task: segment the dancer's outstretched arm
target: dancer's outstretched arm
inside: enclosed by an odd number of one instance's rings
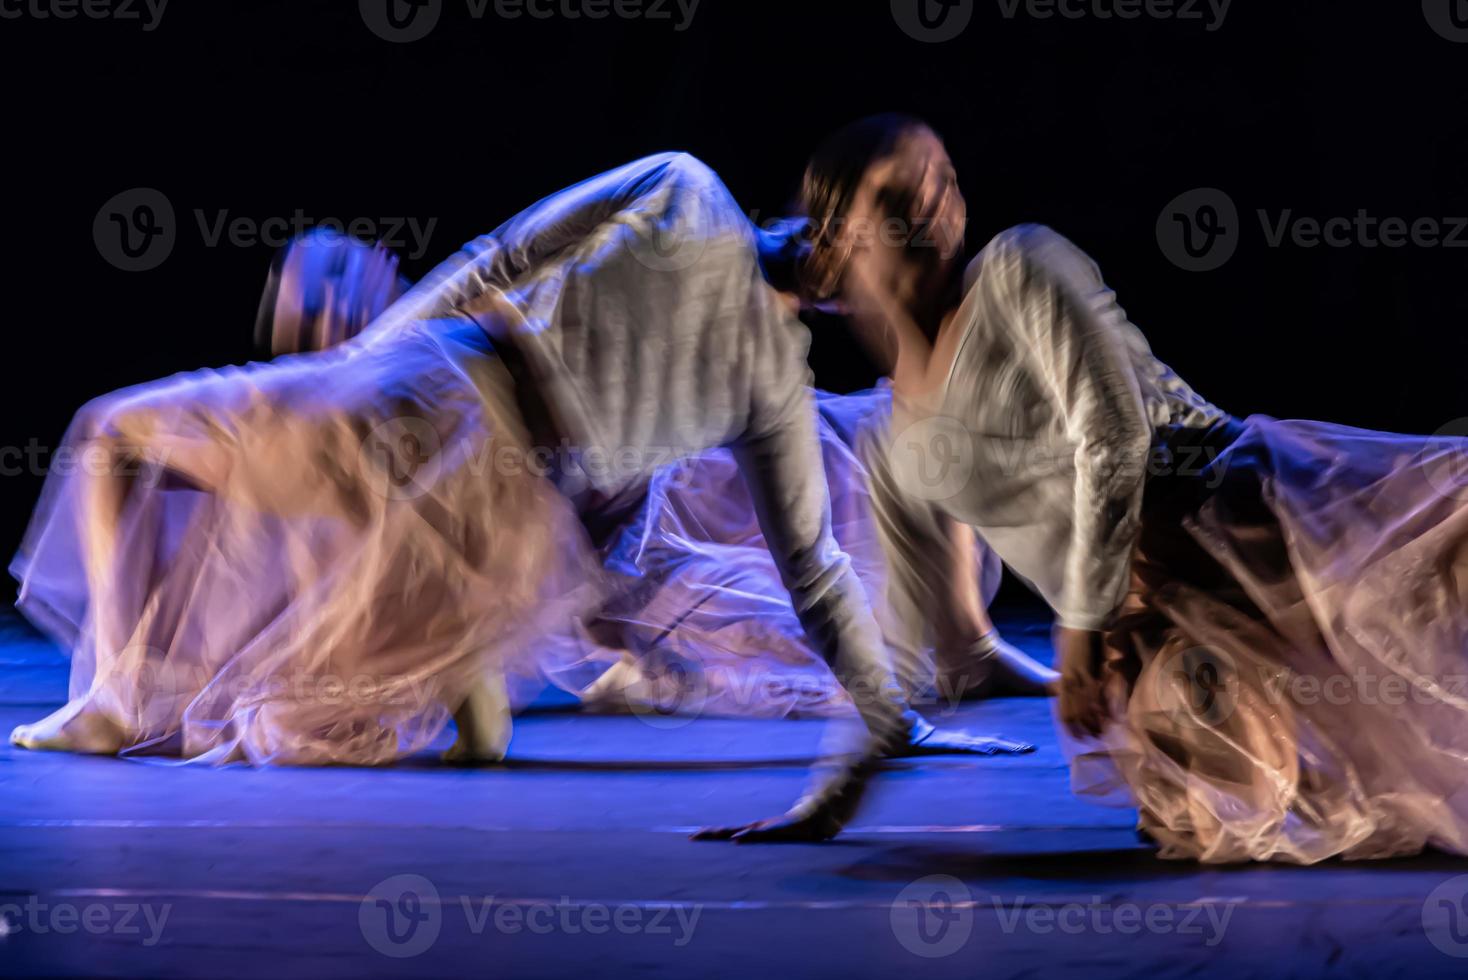
[[[582,182],[539,201],[493,231],[466,244],[463,249],[435,268],[379,317],[369,329],[383,329],[468,308],[491,290],[508,288],[518,276],[577,241],[656,186],[682,154],[669,152],[640,159]]]
[[[1129,581],[1130,555],[1138,533],[1152,434],[1125,338],[1127,319],[1090,258],[1057,233],[1041,226],[1025,226],[1002,233],[989,247],[995,274],[987,279],[1014,312],[999,322],[1017,333],[1017,348],[1032,358],[1036,376],[1046,385],[1076,448],[1073,527],[1057,614],[1056,648],[1062,674],[1060,709],[1061,719],[1075,735],[1098,735],[1106,719],[1100,672],[1100,629],[1123,597]]]
[[[706,839],[769,840],[818,840],[834,836],[854,814],[876,760],[905,744],[914,718],[908,711],[881,633],[861,583],[832,534],[828,486],[822,464],[814,406],[797,366],[774,358],[771,369],[790,373],[763,386],[778,401],[757,406],[755,426],[734,449],[752,496],[760,526],[803,626],[855,703],[866,728],[864,741],[840,757],[827,760],[807,794],[786,815],[747,826],[706,831],[698,836]],[[773,292],[753,301],[776,303]]]

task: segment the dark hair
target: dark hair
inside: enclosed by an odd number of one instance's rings
[[[807,231],[811,246],[803,261],[800,277],[803,291],[811,300],[828,299],[836,288],[839,270],[832,267],[829,252],[835,234],[850,207],[856,191],[864,175],[873,164],[894,153],[904,137],[930,127],[919,118],[897,113],[885,113],[864,118],[845,126],[826,139],[809,159],[802,183],[799,201],[800,212],[808,219]]]
[[[779,292],[802,294],[801,269],[810,251],[808,223],[803,217],[775,219],[756,228],[756,242],[760,266],[765,279]]]

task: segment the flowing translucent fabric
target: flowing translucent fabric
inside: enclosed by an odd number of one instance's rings
[[[1140,807],[1142,828],[1160,843],[1163,856],[1217,862],[1264,860],[1310,863],[1334,856],[1369,859],[1415,853],[1427,846],[1468,854],[1468,443],[1461,439],[1400,436],[1316,423],[1253,418],[1217,462],[1217,486],[1200,492],[1163,479],[1149,486],[1130,596],[1107,636],[1117,674],[1116,721],[1100,741],[1071,745],[1076,791]]]
[[[558,638],[545,662],[551,680],[595,706],[613,710],[765,717],[846,714],[851,700],[805,636],[759,529],[751,499],[731,452],[717,449],[658,471],[642,504],[605,548],[606,569],[616,591],[590,630]],[[886,388],[852,395],[817,394],[821,450],[831,497],[833,533],[865,588],[896,662],[922,666],[903,673],[911,702],[955,700],[984,680],[978,664],[951,663],[952,670],[934,676],[932,650],[908,651],[886,595],[887,569],[875,522],[864,454],[870,434],[885,427],[892,406]],[[977,574],[986,605],[1001,580],[998,558],[980,546]]]
[[[595,579],[594,557],[569,506],[546,480],[496,462],[499,453],[526,445],[509,380],[478,327],[459,318],[365,333],[335,348],[242,368],[192,373],[99,398],[80,411],[66,438],[67,456],[79,463],[50,473],[35,518],[12,570],[21,583],[20,607],[72,653],[70,697],[90,702],[123,730],[125,746],[214,762],[242,759],[257,764],[383,763],[427,747],[478,676],[528,665],[536,637],[586,602]]]
[[[511,378],[479,326],[462,317],[374,319],[402,289],[389,256],[340,237],[300,243],[273,271],[261,318],[275,352],[320,348],[245,367],[196,372],[104,396],[79,412],[60,455],[84,464],[53,469],[13,571],[21,583],[20,607],[73,654],[70,696],[119,726],[127,751],[165,752],[210,762],[380,764],[426,748],[473,685],[507,677],[528,697],[543,674],[599,704],[719,712],[756,716],[841,712],[850,702],[801,626],[759,529],[752,498],[730,451],[707,452],[655,474],[646,500],[604,555],[594,552],[570,500],[530,465],[535,458]],[[540,306],[566,319],[578,336],[597,334],[595,315],[611,316],[616,340],[698,330],[718,346],[683,345],[711,370],[763,329],[760,366],[742,365],[791,412],[811,404],[798,382],[803,333],[775,314],[745,235],[727,231],[737,213],[697,162],[673,155],[647,164],[659,178],[631,211],[605,214],[597,196],[584,204],[590,231],[551,220],[569,208],[558,196],[516,220],[536,228],[543,217],[570,242],[557,250],[509,249],[538,258],[524,274]],[[870,420],[888,409],[885,395],[822,400],[819,446],[829,470],[837,542],[853,555],[860,590],[833,548],[795,558],[841,576],[839,591],[822,572],[826,604],[884,588],[863,470],[853,448]],[[691,222],[680,241],[711,241],[694,264],[654,262],[640,250],[652,209]],[[801,477],[799,499],[780,498],[786,510],[811,503],[809,453],[770,464]],[[628,296],[653,305],[631,323]],[[846,631],[855,619],[833,606],[833,622]],[[990,557],[984,580],[992,592],[998,568]],[[601,358],[597,370],[616,371],[616,358]]]
[[[603,554],[613,595],[587,628],[579,619],[535,640],[546,677],[598,709],[764,716],[846,713],[850,700],[800,625],[757,523],[752,500],[732,451],[719,449],[692,456],[655,474],[643,495],[612,530]],[[884,389],[847,396],[816,392],[819,446],[832,501],[833,532],[875,607],[894,662],[904,664],[912,697],[954,700],[985,683],[992,665],[952,655],[933,668],[933,655],[895,622],[895,607],[886,599],[886,568],[876,536],[868,471],[872,449],[891,412],[890,392]],[[266,292],[270,341],[276,350],[328,344],[355,333],[397,272],[392,256],[337,236],[311,236],[283,254]],[[1000,576],[998,559],[980,546],[975,569],[984,603],[992,597]],[[539,677],[511,676],[511,702],[522,707],[540,694]],[[914,534],[913,548],[935,553],[948,545]],[[690,161],[680,163],[700,188],[711,177]],[[704,214],[720,197],[702,188],[695,213]],[[939,589],[944,584],[927,571],[922,585]],[[625,301],[607,306],[607,315],[623,315]],[[645,336],[659,332],[643,318]]]

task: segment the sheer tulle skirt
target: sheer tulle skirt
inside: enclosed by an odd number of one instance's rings
[[[551,679],[595,707],[616,710],[765,717],[843,715],[851,710],[847,695],[805,637],[759,529],[752,502],[730,450],[714,450],[658,471],[645,500],[605,548],[605,564],[615,592],[591,629],[544,646]],[[870,427],[883,425],[890,410],[890,393],[884,389],[852,395],[817,394],[824,471],[830,488],[834,535],[865,587],[880,625],[890,638],[899,635],[884,597],[887,575],[859,446]],[[983,680],[980,664],[951,664],[952,672],[921,676],[911,696],[916,703],[953,701]],[[986,605],[999,585],[998,557],[981,546],[976,570]],[[930,651],[918,658],[931,663]]]
[[[21,582],[21,608],[73,653],[70,696],[101,712],[122,730],[125,747],[220,762],[240,758],[259,764],[382,763],[422,749],[439,733],[468,688],[487,672],[529,670],[530,637],[584,605],[597,577],[574,514],[550,485],[522,466],[525,439],[507,376],[478,329],[465,320],[419,323],[389,335],[367,333],[337,348],[224,371],[200,371],[102,397],[79,413],[65,441],[74,465],[52,474],[13,570]]]
[[[1389,435],[1317,423],[1254,418],[1202,478],[1155,477],[1148,488],[1131,596],[1107,637],[1113,668],[1118,672],[1117,718],[1100,742],[1074,746],[1073,773],[1077,791],[1139,806],[1142,828],[1159,842],[1163,856],[1217,862],[1266,859],[1309,864],[1329,857],[1374,858],[1415,853],[1428,846],[1468,854],[1468,444],[1462,440]]]

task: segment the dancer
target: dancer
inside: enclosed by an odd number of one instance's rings
[[[19,746],[109,753],[167,742],[188,758],[286,763],[382,763],[423,748],[457,711],[456,760],[499,757],[502,708],[484,679],[534,652],[532,637],[594,601],[599,573],[580,527],[617,510],[664,462],[726,443],[735,449],[764,532],[804,628],[854,696],[865,727],[858,750],[838,753],[784,823],[810,828],[833,828],[859,795],[867,759],[903,741],[909,728],[889,657],[858,580],[833,540],[804,357],[807,338],[762,279],[750,226],[715,175],[689,155],[667,154],[631,163],[541,202],[435,270],[358,337],[328,350],[241,369],[199,373],[101,398],[80,413],[67,443],[108,463],[51,479],[15,569],[22,582],[22,606],[74,650],[70,704],[12,737]]]
[[[850,701],[800,627],[765,543],[733,453],[718,448],[659,469],[627,516],[599,530],[600,553],[612,587],[607,601],[584,628],[579,621],[536,641],[545,675],[593,708],[767,717],[826,716],[850,711]],[[325,229],[301,237],[276,258],[261,307],[256,339],[277,354],[330,346],[354,336],[408,285],[398,274],[395,255]],[[912,679],[925,703],[951,704],[963,697],[1051,694],[1059,676],[1002,640],[985,612],[999,581],[998,559],[969,532],[953,543],[945,560],[955,580],[965,583],[960,602],[939,604],[930,640],[935,658],[904,651],[902,661],[936,660],[936,676]],[[886,574],[859,452],[891,408],[886,390],[847,396],[817,393],[819,437],[833,505],[833,535],[871,597],[884,634],[896,637],[885,604]],[[914,715],[915,727],[901,754],[1016,752],[1033,748],[1010,740],[936,728]],[[773,233],[761,232],[762,253],[781,248]]]
[[[1009,565],[1035,585],[1056,612],[1062,725],[1079,740],[1072,771],[1082,793],[1127,790],[1161,856],[1214,862],[1389,857],[1432,847],[1468,853],[1468,802],[1460,791],[1468,772],[1468,703],[1459,689],[1468,642],[1462,558],[1468,538],[1464,440],[1387,435],[1312,422],[1240,421],[1203,400],[1153,356],[1086,254],[1049,229],[1029,225],[999,234],[963,273],[957,259],[966,210],[942,142],[917,120],[879,116],[836,135],[811,161],[803,190],[815,237],[806,271],[814,295],[839,294],[868,342],[892,355],[898,433],[875,490],[894,509],[974,526]],[[924,447],[937,432],[963,450],[937,488],[904,446]],[[893,217],[921,233],[894,243],[864,233]],[[901,538],[888,539],[894,566],[910,558]]]

